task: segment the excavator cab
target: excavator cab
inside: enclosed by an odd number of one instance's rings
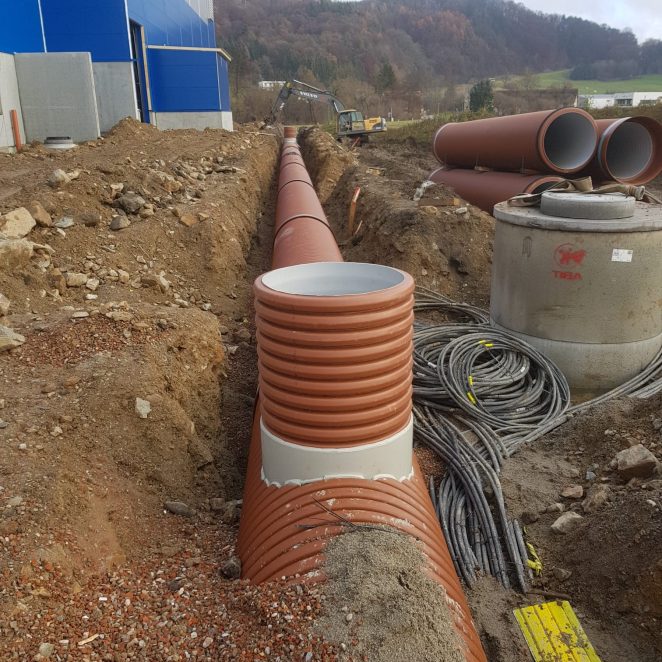
[[[337,118],[337,139],[359,137],[366,141],[369,133],[374,133],[386,130],[386,124],[383,118],[379,117],[369,118],[364,118],[362,112],[352,109],[347,109],[339,112]]]
[[[359,111],[350,109],[348,110],[344,110],[338,113],[337,122],[337,132],[339,137],[349,136],[357,132],[365,132],[365,124],[363,114]]]

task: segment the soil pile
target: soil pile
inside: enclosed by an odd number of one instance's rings
[[[662,458],[662,395],[646,400],[625,399],[612,401],[580,415],[531,447],[523,449],[505,463],[503,483],[512,512],[533,521],[527,527],[528,538],[538,550],[545,568],[539,586],[546,590],[570,595],[573,606],[587,616],[582,622],[603,660],[657,661],[662,653],[662,475],[659,462]],[[657,469],[642,469],[641,474],[630,478],[619,473],[616,457],[619,452],[641,445],[658,459]],[[575,512],[580,518],[565,534],[556,533],[550,528],[562,512]]]
[[[232,570],[245,449],[250,431],[256,377],[251,282],[269,266],[277,137],[242,126],[233,134],[222,131],[160,131],[126,119],[105,138],[62,153],[32,145],[19,155],[0,155],[0,215],[9,214],[18,239],[0,234],[0,395],[0,585],[0,659],[109,659],[114,660],[241,659],[248,651],[294,659],[331,650],[308,632],[319,605],[315,594],[278,586],[252,587],[220,574],[219,566]]]
[[[324,585],[325,598],[323,615],[316,624],[316,631],[347,652],[339,659],[365,659],[374,662],[460,662],[464,660],[443,589],[424,574],[424,556],[411,538],[389,531],[359,529],[335,538],[327,545],[325,569],[329,581]]]
[[[494,224],[492,217],[456,198],[447,189],[441,192],[439,201],[422,200],[420,204],[412,200],[417,188],[429,174],[428,157],[404,147],[395,147],[391,150],[369,146],[358,149],[355,153],[358,164],[353,165],[346,148],[339,146],[330,135],[318,129],[310,129],[301,136],[307,163],[317,187],[324,192],[325,210],[346,260],[382,263],[408,271],[415,277],[418,284],[429,287],[460,301],[486,306],[490,285],[491,259]],[[349,237],[347,225],[351,198],[357,186],[361,188],[357,206],[354,237]]]

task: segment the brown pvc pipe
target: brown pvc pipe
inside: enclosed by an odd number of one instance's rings
[[[616,119],[597,120],[599,135],[598,149],[594,160],[583,174],[591,175],[597,184],[605,181],[615,181],[635,185],[643,185],[655,179],[662,171],[662,124],[653,118],[644,116],[635,116]]]
[[[462,198],[468,202],[491,214],[495,204],[507,200],[516,195],[527,193],[537,193],[562,180],[560,176],[550,175],[525,175],[518,173],[491,171],[483,171],[458,168],[449,168],[443,167],[436,170],[429,175],[429,180],[450,187]]]
[[[433,152],[437,159],[445,165],[468,168],[483,167],[498,170],[518,172],[550,172],[566,174],[580,171],[589,164],[595,153],[598,140],[598,133],[595,121],[586,111],[575,108],[562,109],[491,118],[465,122],[445,124],[438,129],[433,140]]]
[[[319,447],[343,446],[349,449],[360,440],[369,443],[406,428],[411,416],[413,280],[404,273],[400,285],[359,295],[317,296],[287,293],[268,286],[270,281],[261,276],[255,283],[260,392],[257,398],[237,550],[242,561],[242,577],[258,582],[277,580],[324,582],[324,550],[328,541],[346,530],[321,504],[352,523],[387,526],[408,534],[418,542],[428,562],[426,572],[443,586],[467,662],[487,662],[419,466],[414,459],[412,477],[405,480],[344,478],[321,480],[301,485],[269,486],[262,478],[261,423],[284,440]],[[290,138],[283,150],[276,215],[273,268],[316,262],[342,262],[342,258],[324,213],[301,166],[299,150]]]

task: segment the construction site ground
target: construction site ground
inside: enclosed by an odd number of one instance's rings
[[[27,207],[39,223],[25,238],[0,248],[0,293],[10,301],[1,323],[25,339],[0,358],[0,660],[301,660],[372,659],[369,647],[320,628],[342,596],[327,600],[323,589],[276,584],[256,586],[238,579],[234,551],[257,377],[251,286],[254,278],[269,268],[280,137],[248,124],[233,132],[164,131],[124,120],[105,138],[62,153],[31,145],[20,155],[0,155],[0,214]],[[545,566],[530,595],[523,596],[486,577],[466,592],[490,662],[523,662],[530,658],[512,615],[513,608],[566,594],[604,662],[651,662],[662,657],[662,478],[621,480],[610,464],[618,451],[640,442],[662,460],[662,399],[642,401],[617,400],[582,415],[507,461],[502,478],[511,514],[527,521],[527,532]],[[435,164],[428,145],[376,143],[351,151],[318,129],[300,136],[305,159],[346,260],[379,262],[407,270],[423,285],[461,301],[488,307],[494,219],[444,190],[428,191],[419,204],[411,198]],[[392,610],[402,612],[401,656],[387,659],[436,659],[425,655],[407,632],[422,610],[407,596],[392,595]],[[582,524],[564,537],[550,530],[558,503],[583,515]],[[429,450],[416,449],[426,475],[440,476],[444,469]],[[360,186],[354,237],[346,228],[350,201]],[[562,489],[577,483],[593,501],[561,497]],[[345,597],[348,607],[370,594],[367,589]]]

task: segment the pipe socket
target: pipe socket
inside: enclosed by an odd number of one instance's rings
[[[410,423],[412,388],[411,379],[414,282],[410,275],[393,268],[371,264],[331,262],[306,264],[275,270],[258,278],[255,283],[257,337],[263,424],[271,433],[288,442],[305,446],[348,447],[384,440],[400,432]],[[359,393],[354,386],[354,380],[359,380]]]
[[[662,124],[653,118],[641,116],[623,118],[616,120],[598,120],[597,124],[600,134],[598,150],[591,174],[601,180],[613,180],[634,185],[646,184],[656,178],[662,171]]]

